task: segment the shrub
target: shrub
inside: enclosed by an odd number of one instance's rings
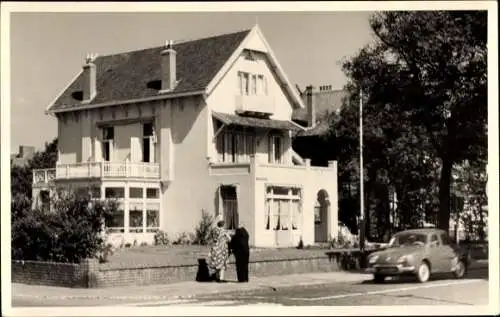
[[[192,244],[193,240],[192,241],[193,236],[190,234],[186,232],[183,232],[178,235],[177,239],[174,240],[173,244],[176,245],[188,245]]]
[[[86,258],[99,258],[106,248],[104,236],[104,226],[105,220],[117,206],[115,203],[102,201],[92,201],[90,197],[79,195],[70,194],[52,200],[53,211],[46,211],[39,209],[31,210],[31,206],[23,205],[23,202],[13,202],[13,208],[22,208],[16,212],[16,216],[12,222],[11,240],[12,246],[12,258],[19,260],[47,261],[77,263]]]
[[[157,245],[162,245],[166,246],[170,245],[170,241],[168,235],[165,231],[160,230],[156,232],[154,236],[154,244]]]
[[[339,249],[358,248],[359,246],[359,239],[358,235],[354,235],[352,234],[347,230],[339,230],[337,239],[334,238],[330,240],[330,247],[334,249]]]
[[[195,229],[193,244],[206,245],[213,241],[213,237],[212,235],[214,227],[214,220],[213,216],[204,209],[202,211],[202,215],[201,219],[199,223]]]
[[[98,259],[100,263],[103,263],[108,262],[108,257],[112,255],[113,255],[114,251],[113,245],[109,243],[104,246],[104,248],[99,252],[98,253]]]

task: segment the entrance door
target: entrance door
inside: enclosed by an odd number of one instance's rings
[[[292,229],[290,223],[290,200],[280,199],[273,200],[274,208],[274,216],[275,220],[274,223],[275,241],[277,246],[290,246],[292,242]]]
[[[314,206],[314,222],[315,242],[319,243],[328,242],[328,222],[329,204],[328,197],[325,191],[322,190],[318,192],[317,199]]]
[[[235,186],[221,186],[220,191],[222,203],[222,213],[225,224],[226,229],[235,230],[239,225],[239,219],[237,199],[237,194]]]

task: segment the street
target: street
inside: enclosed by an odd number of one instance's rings
[[[470,272],[467,278],[462,280],[444,279],[439,279],[423,284],[407,279],[393,281],[389,280],[382,284],[376,284],[369,280],[361,282],[332,284],[325,286],[302,287],[298,286],[275,291],[261,291],[243,295],[233,295],[229,294],[214,296],[200,296],[196,302],[173,304],[190,306],[195,305],[212,305],[211,303],[219,301],[220,305],[230,305],[230,306],[266,303],[271,304],[279,304],[285,306],[313,306],[372,305],[488,305],[488,287],[487,270]],[[154,305],[162,305],[158,303]]]
[[[459,280],[445,277],[439,277],[423,285],[407,278],[403,279],[389,280],[382,284],[376,284],[370,279],[355,281],[303,286],[299,285],[279,288],[268,287],[242,293],[210,294],[194,296],[190,298],[168,299],[142,297],[138,298],[117,297],[113,298],[70,298],[32,298],[14,297],[12,303],[14,307],[27,306],[74,306],[121,305],[141,307],[180,306],[258,306],[262,305],[293,306],[299,306],[388,305],[488,305],[488,273],[487,269],[477,269],[469,272],[466,278]]]

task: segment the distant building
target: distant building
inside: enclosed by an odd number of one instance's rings
[[[34,155],[35,151],[35,147],[31,146],[23,146],[23,145],[19,147],[19,153],[15,154],[11,154],[11,166],[25,166],[28,162]]]

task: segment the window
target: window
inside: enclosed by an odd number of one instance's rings
[[[106,188],[105,189],[105,198],[124,198],[124,193],[125,191],[123,187],[108,187]]]
[[[283,153],[282,137],[280,136],[271,136],[269,140],[269,145],[268,162],[272,164],[281,164],[282,162],[282,151]]]
[[[266,191],[265,212],[265,230],[270,230],[271,228],[274,230],[298,230],[299,226],[301,209],[301,202],[300,189],[277,186],[268,186]]]
[[[263,75],[258,75],[257,78],[257,95],[267,95],[267,83]]]
[[[143,152],[142,150],[143,157],[142,161],[145,162],[154,162],[154,128],[152,123],[145,123],[143,126]]]
[[[240,95],[249,95],[250,87],[250,77],[249,73],[243,72],[238,72],[240,87]]]
[[[238,72],[238,88],[240,95],[267,95],[267,82],[265,77],[261,74],[253,74],[246,72]]]
[[[155,199],[159,198],[159,189],[157,188],[147,188],[146,191],[146,198],[149,199]]]
[[[246,163],[250,162],[250,156],[255,154],[255,139],[254,134],[249,132],[244,132],[228,131],[220,134],[217,139],[217,146],[218,158],[219,162],[234,163]]]
[[[143,213],[142,209],[138,209],[134,208],[134,209],[129,211],[129,232],[143,232]]]
[[[152,209],[148,208],[146,211],[146,231],[149,232],[154,232],[158,231],[159,227],[159,210],[155,208],[156,209]]]
[[[130,188],[129,189],[129,197],[132,198],[143,198],[143,188],[136,188],[132,187]]]
[[[436,234],[433,234],[431,237],[431,239],[430,244],[434,246],[439,246],[439,242],[438,238]]]
[[[118,209],[106,219],[106,223],[105,224],[107,228],[108,228],[110,232],[119,232],[123,233],[124,231],[124,210],[122,209]]]
[[[257,94],[257,75],[252,75],[251,90],[252,94],[255,95]]]
[[[103,130],[103,157],[104,161],[111,161],[112,159],[113,150],[114,136],[114,127],[104,127]]]

